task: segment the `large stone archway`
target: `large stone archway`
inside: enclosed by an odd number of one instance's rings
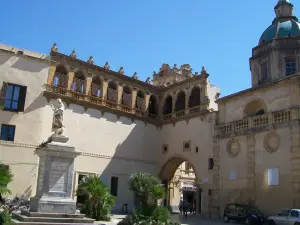
[[[167,160],[163,162],[160,168],[159,176],[166,188],[167,195],[164,204],[170,208],[174,212],[178,212],[178,208],[179,202],[181,197],[183,197],[183,193],[193,193],[193,195],[196,200],[196,210],[199,214],[202,208],[201,189],[199,180],[197,175],[197,171],[195,167],[191,161],[187,158],[180,155],[176,155],[167,159]],[[185,162],[186,162],[190,165],[191,169],[191,174],[187,175],[187,171],[184,172],[185,175],[177,173],[182,169],[178,168]]]

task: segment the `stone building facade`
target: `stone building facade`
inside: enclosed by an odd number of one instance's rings
[[[297,18],[293,14],[293,5],[287,0],[280,0],[275,7],[276,17],[261,37],[258,46],[253,49],[250,64],[252,79],[252,87],[248,89],[219,99],[220,89],[209,82],[209,76],[204,67],[197,73],[187,64],[180,66],[163,64],[160,70],[154,73],[152,84],[149,77],[145,82],[138,80],[138,73],[128,77],[121,66],[118,71],[112,71],[108,62],[101,66],[95,65],[92,56],[85,61],[77,58],[75,50],[69,55],[60,53],[54,43],[49,56],[0,44],[0,67],[1,103],[0,120],[1,127],[0,154],[0,162],[9,165],[15,175],[10,187],[14,194],[22,194],[29,198],[35,191],[38,160],[34,153],[35,148],[50,134],[52,121],[52,110],[50,105],[56,98],[61,98],[66,107],[65,115],[66,135],[70,138],[69,142],[82,154],[76,158],[75,166],[74,199],[78,181],[83,175],[96,174],[112,189],[117,201],[115,211],[120,212],[124,204],[128,204],[130,210],[133,206],[133,196],[128,190],[128,177],[137,170],[159,175],[171,194],[173,178],[177,168],[186,160],[192,166],[195,176],[195,185],[197,190],[198,208],[204,214],[221,216],[226,203],[231,202],[254,203],[266,213],[273,213],[284,207],[300,207],[300,166],[299,156],[300,148],[299,106],[300,84],[299,80],[300,64],[300,26]],[[169,193],[167,202],[173,205],[175,201]]]

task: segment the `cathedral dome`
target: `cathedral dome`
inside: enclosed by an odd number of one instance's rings
[[[259,44],[262,44],[273,39],[283,37],[295,37],[299,36],[300,38],[300,24],[298,21],[297,17],[293,16],[292,11],[293,13],[293,6],[290,2],[289,0],[279,0],[275,8],[276,17],[273,22],[263,33],[259,41]]]

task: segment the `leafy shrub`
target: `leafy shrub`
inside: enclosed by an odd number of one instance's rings
[[[0,225],[11,225],[14,223],[12,223],[10,214],[8,210],[3,210],[5,211],[0,212]]]
[[[7,187],[7,186],[12,180],[13,176],[10,169],[6,166],[2,164],[0,164],[0,196],[11,194],[11,192]]]
[[[87,216],[96,220],[96,221],[103,220],[108,221],[110,220],[109,215],[110,214],[113,207],[114,207],[115,201],[114,197],[110,195],[110,193],[107,187],[101,182],[99,177],[96,175],[92,175],[86,177],[79,183],[77,191],[77,195],[84,196],[85,196],[85,204],[82,213],[86,214]]]
[[[140,204],[134,211],[133,215],[125,218],[124,220],[118,223],[118,225],[179,225],[179,223],[172,221],[170,212],[166,208],[158,206],[158,200],[164,198],[165,194],[164,188],[159,179],[152,175],[151,174],[138,172],[130,176],[129,182],[130,190],[133,191],[135,197]]]

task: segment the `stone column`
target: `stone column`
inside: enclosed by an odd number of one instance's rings
[[[146,93],[145,98],[144,102],[145,100],[144,105],[145,117],[148,117],[149,111],[149,103],[151,94],[150,96],[150,94],[147,94]]]
[[[249,197],[253,198],[254,201],[256,201],[256,183],[255,164],[255,138],[254,134],[247,136],[247,190],[248,188],[246,196]]]
[[[36,149],[35,153],[39,158],[39,166],[37,188],[35,197],[31,198],[30,203],[30,208],[31,212],[54,213],[63,213],[74,214],[76,211],[76,201],[72,199],[74,171],[74,160],[80,153],[75,151],[75,148],[66,144],[67,138],[65,137],[53,137],[53,141],[45,146]]]
[[[74,76],[75,73],[73,72],[69,72],[68,75],[68,88],[67,86],[68,90],[71,90]]]
[[[123,88],[120,84],[117,89],[118,93],[118,95],[117,104],[121,104],[122,102],[122,98]]]
[[[189,103],[190,95],[190,91],[191,90],[185,92],[185,113],[186,115],[189,114]]]
[[[90,95],[92,81],[92,77],[87,77],[85,81],[85,93],[83,94],[87,95]]]
[[[132,103],[131,107],[134,109],[135,109],[136,103],[137,93],[137,89],[135,88],[133,88],[132,92],[131,96],[132,94]]]
[[[108,81],[107,80],[103,80],[103,82],[101,84],[101,90],[102,98],[106,100],[107,99],[106,96],[107,98],[106,94],[107,95]]]
[[[291,125],[290,124],[290,129],[291,153],[291,168],[292,180],[292,184],[294,191],[294,206],[292,206],[296,208],[300,207],[300,126],[298,121],[293,121]]]
[[[55,65],[51,65],[49,69],[48,78],[47,83],[48,85],[52,85],[53,84],[54,74],[55,76],[56,66]]]

